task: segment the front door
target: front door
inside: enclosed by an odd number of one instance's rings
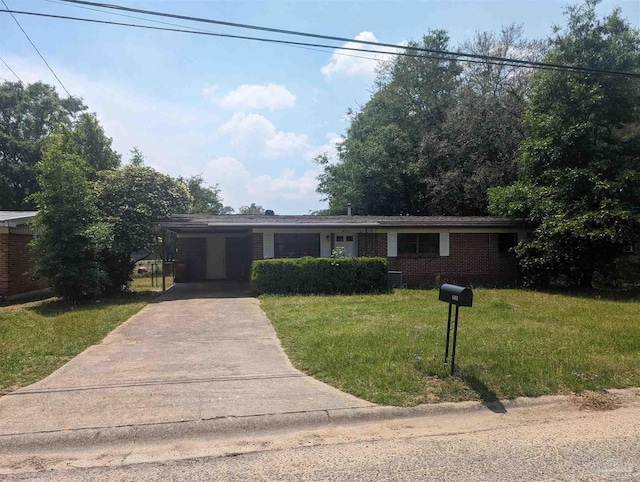
[[[222,236],[206,237],[206,279],[226,279],[226,242],[225,237]]]
[[[335,248],[343,247],[345,252],[345,256],[352,257],[356,256],[355,243],[355,235],[351,234],[337,234],[335,237]]]

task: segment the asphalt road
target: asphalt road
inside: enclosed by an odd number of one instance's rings
[[[383,481],[388,480],[419,481],[437,480],[510,481],[550,480],[577,481],[640,481],[640,397],[636,391],[620,405],[610,404],[611,410],[584,410],[579,399],[512,410],[500,415],[486,410],[468,413],[385,421],[364,425],[333,426],[313,431],[276,433],[255,438],[248,437],[225,441],[207,438],[181,443],[180,447],[166,445],[148,448],[143,457],[141,448],[123,453],[102,454],[97,458],[59,455],[48,459],[25,461],[14,469],[28,471],[5,476],[7,480],[281,480]]]

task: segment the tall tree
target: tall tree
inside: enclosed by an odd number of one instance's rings
[[[570,284],[590,286],[594,270],[604,271],[628,244],[640,238],[640,82],[636,79],[607,75],[546,71],[535,74],[530,103],[524,115],[524,123],[527,131],[518,160],[518,181],[510,187],[493,189],[490,193],[491,209],[495,214],[521,216],[537,226],[533,236],[516,249],[527,282],[545,284],[552,278],[560,278]],[[554,63],[585,66],[598,69],[640,72],[640,34],[622,18],[618,9],[601,19],[595,13],[598,0],[588,0],[582,5],[566,9],[567,27],[555,29],[546,60]]]
[[[532,74],[530,70],[509,66],[499,62],[481,62],[466,64],[460,84],[455,93],[455,106],[448,111],[440,130],[433,135],[427,132],[423,139],[420,155],[422,163],[424,194],[422,202],[429,213],[436,215],[486,215],[488,211],[487,190],[492,187],[509,185],[515,180],[516,168],[515,160],[524,134],[521,118],[527,102],[527,92]],[[541,42],[524,40],[521,26],[509,25],[498,32],[480,32],[461,46],[462,51],[479,55],[534,60],[541,60],[544,48]]]
[[[156,240],[152,223],[169,218],[172,213],[185,212],[191,202],[191,197],[184,184],[149,167],[139,167],[127,165],[119,169],[109,170],[99,172],[93,186],[92,196],[99,211],[95,222],[109,226],[110,241],[101,254],[103,262],[110,276],[109,291],[119,291],[128,283],[134,264],[131,255],[134,251],[154,249]]]
[[[92,172],[90,176],[99,171],[117,168],[120,164],[122,156],[111,148],[112,139],[106,136],[104,130],[97,120],[96,114],[92,113],[82,113],[74,123],[71,132],[69,145],[67,147],[68,151],[72,152],[85,159]]]
[[[135,167],[141,167],[145,165],[145,157],[142,152],[138,147],[133,147],[130,151],[131,157],[129,161],[129,164]]]
[[[64,133],[53,134],[46,142],[42,159],[37,165],[40,190],[33,195],[33,199],[39,210],[35,220],[38,231],[33,244],[36,255],[35,275],[46,277],[54,291],[59,296],[73,300],[101,295],[109,283],[109,275],[99,258],[98,254],[108,242],[109,230],[103,225],[95,223],[97,209],[90,192],[90,187],[87,179],[90,169],[86,161],[77,155],[66,151]]]
[[[424,207],[420,202],[422,171],[422,164],[420,160],[420,146],[425,135],[437,135],[447,112],[451,108],[461,69],[455,61],[442,56],[407,51],[412,57],[398,57],[392,62],[381,65],[372,97],[358,113],[351,113],[352,122],[343,141],[338,147],[339,163],[331,164],[323,155],[316,160],[325,168],[319,179],[318,192],[325,195],[329,201],[329,210],[334,213],[345,213],[347,203],[351,202],[360,214],[424,214]],[[420,43],[410,41],[409,46],[438,50],[449,50],[449,38],[443,30],[436,30],[424,36]]]
[[[247,215],[264,215],[265,213],[265,209],[260,205],[256,205],[256,204],[252,202],[250,206],[244,206],[240,207],[239,212],[240,214]]]
[[[479,215],[488,213],[486,191],[490,187],[510,184],[514,178],[516,153],[522,137],[520,118],[526,104],[526,91],[531,74],[499,63],[460,64],[446,57],[409,51],[412,57],[400,57],[381,66],[372,97],[358,113],[351,113],[352,122],[343,141],[338,147],[339,161],[333,164],[323,155],[316,160],[325,168],[319,179],[318,192],[325,195],[332,213],[343,214],[349,201],[358,213],[385,215],[401,214],[422,215]],[[463,51],[476,54],[533,59],[540,59],[541,44],[523,39],[521,27],[508,26],[499,33],[480,33],[461,47]],[[446,32],[436,31],[425,36],[419,46],[437,50],[450,50]]]
[[[61,126],[71,127],[77,116],[87,109],[79,98],[60,98],[53,87],[39,82],[25,86],[16,82],[2,82],[0,86],[0,209],[29,209],[34,207],[34,202],[29,200],[29,196],[39,190],[36,175],[36,166],[42,157],[41,153],[46,139],[55,129]]]
[[[187,178],[177,178],[186,185],[192,199],[191,205],[189,206],[188,213],[214,214],[223,214],[223,204],[220,195],[220,190],[217,185],[213,186],[208,186],[204,184],[204,180],[201,175],[197,175]]]

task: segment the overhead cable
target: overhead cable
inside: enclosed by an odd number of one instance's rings
[[[163,25],[167,25],[195,31],[214,33],[219,33],[213,31],[195,27],[188,26],[183,24],[168,22],[152,19],[134,15],[129,15],[108,10],[95,8],[74,4],[67,4],[60,0],[43,0],[49,3],[60,4],[96,12],[144,21]],[[368,57],[340,52],[334,52],[335,55],[362,59],[371,61],[390,62],[373,57]],[[293,48],[326,53],[328,49],[334,49],[333,47],[313,48],[300,45],[285,45]]]
[[[394,44],[353,39],[342,37],[283,29],[203,18],[135,8],[114,4],[87,1],[83,0],[59,0],[66,3],[86,5],[163,17],[227,26],[232,27],[257,30],[280,34],[300,36],[315,38],[326,40],[355,43],[380,47],[386,47],[456,57],[462,57],[503,63],[518,64],[528,67],[554,68],[564,70],[572,70],[585,73],[602,73],[635,77],[634,73],[551,63],[508,58],[495,56],[448,51],[412,46],[406,46]]]
[[[163,31],[236,39],[248,40],[285,45],[320,48],[325,49],[353,51],[377,54],[418,58],[426,58],[443,61],[474,63],[527,68],[541,70],[566,71],[576,73],[581,72],[585,73],[611,75],[640,78],[640,73],[612,71],[604,71],[596,69],[580,68],[567,69],[553,66],[529,66],[507,61],[494,61],[449,57],[442,53],[429,55],[421,54],[413,54],[395,51],[383,51],[352,47],[301,42],[219,33],[197,30],[187,30],[117,22],[85,18],[14,10],[12,13],[17,14],[86,22],[102,24]],[[0,9],[0,13],[9,13],[9,11]]]
[[[18,80],[23,87],[26,85],[21,79],[18,75],[9,65],[1,56],[0,59],[0,60],[7,68]]]
[[[72,98],[72,96],[67,89],[58,76],[49,64],[36,46],[27,33],[23,28],[15,16],[13,11],[9,9],[8,5],[6,4],[5,0],[2,0],[2,2],[6,8],[6,12],[10,14],[14,20],[29,42],[35,50],[56,79],[68,96]]]

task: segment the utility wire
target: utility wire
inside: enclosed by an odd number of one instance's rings
[[[218,34],[223,37],[226,34],[219,32],[176,23],[162,21],[134,15],[129,15],[98,8],[93,8],[73,3],[69,4],[61,0],[43,0],[49,3],[64,5],[91,11],[139,20],[186,29],[194,31]],[[317,48],[300,45],[294,45],[284,44],[284,46],[305,50],[325,53],[333,51],[333,54],[341,56],[355,58],[390,64],[393,60],[385,60],[378,58],[369,56],[357,55],[336,51],[339,47],[331,46],[317,46]],[[468,60],[469,63],[476,63],[485,64],[488,62],[482,61],[474,61]],[[256,38],[247,38],[250,40],[263,40]],[[374,53],[378,53],[384,54],[388,52],[378,51]],[[505,65],[502,63],[495,63],[491,65]],[[365,50],[366,52],[375,52],[369,50]]]
[[[563,71],[575,73],[584,73],[610,75],[640,78],[640,73],[613,71],[604,71],[596,69],[582,68],[570,68],[550,66],[532,66],[506,61],[496,61],[456,58],[448,57],[442,54],[412,54],[404,52],[393,51],[389,52],[360,48],[290,41],[265,38],[216,33],[204,31],[157,27],[145,25],[125,23],[77,17],[21,11],[0,10],[0,13],[10,13],[60,19],[79,21],[102,24],[181,33],[237,39],[248,40],[285,45],[311,47],[326,49],[343,50],[388,55],[418,58],[427,58],[442,61],[474,63],[535,69],[540,70]]]
[[[214,31],[175,23],[156,20],[134,15],[129,15],[97,8],[93,8],[75,4],[70,5],[60,0],[45,0],[46,2],[68,6],[106,14],[135,19],[158,24],[172,26],[190,30],[211,33],[220,33]],[[367,57],[360,55],[356,55],[339,52],[333,52],[334,54],[342,56],[363,59],[371,61],[377,61],[387,63],[392,62],[374,58],[376,57]],[[289,47],[306,50],[326,53],[329,49],[334,49],[334,47],[312,48],[299,45],[288,45]]]
[[[156,27],[152,26],[93,19],[60,15],[38,13],[34,12],[18,11],[14,10],[13,14],[27,15],[59,19],[79,21],[102,24],[137,28],[182,33],[245,40],[252,40],[267,43],[273,43],[282,45],[312,47],[324,49],[342,50],[409,57],[418,58],[429,58],[446,61],[458,61],[474,63],[486,63],[498,65],[510,65],[512,64],[501,62],[487,62],[479,60],[469,60],[445,57],[441,55],[434,56],[411,54],[403,52],[389,52],[360,48],[319,44],[246,36],[219,33],[200,30],[188,30],[173,28]],[[8,11],[0,9],[0,13],[8,13]],[[549,70],[559,70],[554,68]]]
[[[9,8],[5,1],[6,0],[2,0],[2,2],[6,8],[8,13],[9,13],[25,36],[43,61],[51,72],[62,87],[69,97],[73,97],[72,96],[67,89],[60,79],[49,64],[23,28],[17,19],[14,14]]]
[[[7,68],[18,80],[23,87],[26,85],[21,79],[18,75],[8,64],[1,56],[0,59],[0,60]]]
[[[518,64],[528,67],[534,66],[560,69],[586,73],[603,73],[617,75],[625,75],[635,77],[632,73],[619,71],[615,71],[542,62],[513,59],[502,57],[439,50],[413,46],[405,46],[394,44],[351,39],[343,37],[282,29],[202,18],[134,8],[113,4],[101,3],[82,0],[60,0],[67,3],[86,5],[157,16],[221,25],[239,28],[258,30],[281,34],[308,37],[334,41],[356,43],[381,47],[386,47],[433,54],[484,60],[489,60],[502,63]]]

